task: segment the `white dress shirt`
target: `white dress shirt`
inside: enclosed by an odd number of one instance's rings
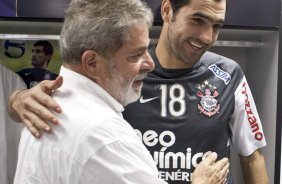
[[[62,67],[60,75],[64,76],[64,82],[62,87],[54,93],[54,98],[62,107],[63,113],[58,115],[60,124],[54,127],[53,134],[46,135],[39,139],[34,138],[25,128],[20,143],[19,160],[14,184],[28,183],[41,184],[80,184],[94,183],[101,184],[132,184],[136,183],[149,184],[160,184],[165,182],[159,179],[157,170],[154,162],[151,156],[131,126],[123,118],[121,113],[124,109],[122,105],[118,102],[103,89],[95,83],[84,76]]]

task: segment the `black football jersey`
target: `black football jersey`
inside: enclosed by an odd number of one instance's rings
[[[245,77],[239,65],[234,61],[225,57],[210,52],[206,52],[196,64],[190,69],[166,69],[162,68],[155,54],[155,48],[151,47],[150,53],[156,65],[155,69],[145,78],[140,99],[136,102],[129,105],[125,108],[124,117],[133,127],[151,154],[159,171],[159,177],[171,184],[190,183],[193,171],[205,156],[206,151],[213,151],[217,153],[219,158],[230,157],[230,145],[232,144],[241,155],[247,156],[257,149],[266,145],[261,123],[249,88]],[[229,176],[229,183],[232,182]]]

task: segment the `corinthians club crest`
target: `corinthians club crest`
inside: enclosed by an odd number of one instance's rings
[[[218,113],[219,113],[220,107],[220,105],[217,99],[217,98],[219,95],[219,94],[216,87],[208,83],[210,82],[206,81],[202,84],[197,86],[198,89],[197,96],[201,98],[201,99],[198,105],[198,109],[201,114],[204,114],[210,117]]]

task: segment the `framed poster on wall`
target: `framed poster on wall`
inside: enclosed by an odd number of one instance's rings
[[[25,82],[28,88],[35,86],[39,82],[43,80],[52,80],[56,78],[59,72],[62,61],[59,52],[59,46],[57,40],[0,40],[0,63],[18,74]]]

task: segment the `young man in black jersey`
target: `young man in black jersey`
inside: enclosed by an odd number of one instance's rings
[[[48,65],[52,57],[53,52],[53,48],[52,44],[48,41],[44,40],[37,40],[33,45],[31,60],[31,64],[34,68],[24,68],[17,72],[17,74],[19,74],[26,84],[28,89],[36,85],[40,82],[44,80],[55,80],[58,75],[49,71],[48,69]]]
[[[162,0],[161,12],[164,23],[159,40],[157,45],[149,50],[156,66],[155,70],[149,74],[145,80],[139,101],[128,106],[124,113],[124,117],[129,121],[151,153],[159,170],[159,177],[171,183],[186,183],[191,181],[191,175],[204,153],[208,150],[216,151],[220,157],[230,156],[230,144],[234,146],[239,154],[244,178],[246,183],[268,183],[268,178],[265,166],[264,158],[259,149],[266,145],[261,123],[246,79],[238,64],[228,58],[206,51],[216,42],[220,27],[223,25],[226,9],[226,0],[192,0],[188,1],[170,0]],[[47,120],[54,123],[58,123],[54,115],[42,108],[42,104],[58,112],[62,111],[54,101],[38,92],[34,89],[19,96],[17,101],[21,102],[18,108],[26,106],[22,99],[27,96],[31,101],[38,100],[37,109],[26,108],[21,110],[16,110],[34,135],[40,136],[40,130],[50,131],[52,129],[43,122]],[[57,88],[56,83],[46,83],[41,85],[49,92]],[[233,183],[231,174],[228,178],[228,183]],[[37,99],[39,94],[42,96],[41,100]],[[36,117],[40,114],[41,118]]]

